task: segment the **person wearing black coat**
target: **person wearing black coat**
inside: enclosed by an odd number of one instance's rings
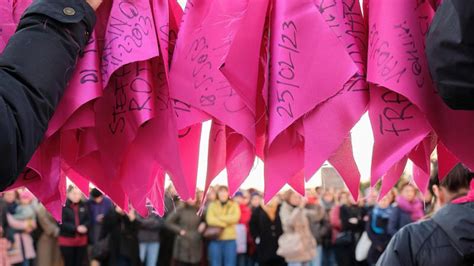
[[[444,0],[438,9],[430,27],[430,30],[426,42],[426,53],[431,75],[437,86],[439,94],[447,105],[453,109],[464,110],[474,110],[474,34],[473,30],[474,26],[474,1],[458,0]]]
[[[117,206],[110,210],[104,218],[103,226],[102,226],[100,239],[108,239],[109,244],[108,249],[108,255],[105,260],[101,261],[101,265],[116,266],[137,266],[141,265],[139,255],[138,228],[138,223],[136,219],[135,211],[133,209],[127,214],[119,207]]]
[[[474,265],[474,179],[471,184],[471,191],[467,194],[469,190],[469,183],[472,178],[470,172],[461,165],[457,165],[441,182],[437,194],[440,205],[448,204],[434,214],[433,217],[422,222],[410,224],[403,228],[393,237],[385,251],[376,264],[382,266],[388,265],[393,266],[410,266],[414,265],[421,266],[443,266],[447,265],[454,266],[470,266]]]
[[[139,232],[138,230],[139,250],[140,259],[143,265],[150,266],[156,266],[158,259],[159,252],[160,246],[160,231],[163,226],[164,222],[162,218],[158,216],[158,215],[150,204],[147,204],[148,216],[146,217],[141,217],[139,214],[137,217]]]
[[[0,57],[0,149],[2,156],[0,163],[0,190],[4,190],[11,185],[24,169],[42,140],[49,122],[73,72],[78,57],[88,41],[96,20],[93,8],[87,2],[97,7],[99,0],[37,0],[27,9],[20,22],[16,33],[12,36]],[[3,1],[2,5],[10,4]]]
[[[266,206],[260,206],[253,211],[249,224],[250,233],[256,244],[257,248],[256,256],[259,266],[282,266],[287,265],[284,258],[277,255],[279,237],[283,234],[283,231],[279,213],[280,213],[280,205],[273,200]]]
[[[357,265],[355,258],[355,250],[358,239],[360,235],[364,230],[365,226],[364,218],[365,214],[365,209],[359,206],[355,203],[347,192],[342,192],[339,197],[339,200],[341,204],[339,211],[339,216],[334,218],[338,218],[340,226],[341,232],[335,236],[334,248],[337,264],[340,266],[352,266]]]
[[[90,218],[86,203],[82,199],[82,193],[77,187],[70,187],[68,190],[68,199],[62,210],[62,220],[60,226],[60,230],[58,242],[61,250],[65,266],[82,266],[87,259],[88,231],[90,223]]]

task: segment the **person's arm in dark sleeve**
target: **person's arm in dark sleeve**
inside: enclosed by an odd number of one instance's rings
[[[452,109],[467,110],[474,110],[474,1],[458,0],[445,0],[438,9],[431,25],[429,33],[426,42],[426,53],[432,77],[438,88],[439,94],[447,105]]]
[[[49,122],[62,95],[72,75],[78,56],[85,46],[93,29],[95,22],[94,11],[85,0],[36,0],[27,10],[21,20],[17,31],[12,37],[0,57],[0,190],[4,190],[7,186],[11,185],[25,167],[43,138]]]

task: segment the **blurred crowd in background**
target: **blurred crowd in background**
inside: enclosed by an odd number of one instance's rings
[[[404,226],[429,216],[436,208],[433,191],[429,191],[423,196],[412,183],[403,181],[379,201],[377,189],[366,189],[356,202],[346,190],[319,187],[308,189],[305,198],[291,190],[285,191],[264,205],[261,192],[253,189],[239,191],[231,198],[226,186],[211,187],[202,205],[203,192],[198,192],[195,200],[180,201],[172,185],[167,189],[165,198],[166,212],[164,217],[159,217],[151,205],[147,205],[149,213],[148,217],[141,217],[132,209],[124,211],[94,187],[86,199],[79,189],[73,186],[68,187],[67,201],[62,211],[62,222],[58,224],[28,190],[4,191],[0,201],[0,265],[44,266],[109,265],[113,266],[140,265],[153,266],[157,265],[264,266],[287,265],[291,266],[374,265],[387,246],[392,236]]]

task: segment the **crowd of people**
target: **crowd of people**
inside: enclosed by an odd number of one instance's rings
[[[195,199],[181,202],[172,187],[167,190],[165,202],[166,214],[162,217],[148,204],[148,216],[142,217],[132,209],[125,211],[117,206],[97,189],[91,189],[88,201],[77,187],[70,186],[67,193],[67,200],[62,212],[62,223],[56,222],[43,206],[37,202],[32,194],[26,190],[7,191],[3,193],[0,203],[0,265],[43,266],[63,265],[67,266],[100,265],[127,266],[144,265],[148,266],[165,265],[188,266],[196,265],[225,266],[272,266],[287,265],[292,266],[375,265],[391,240],[397,232],[407,225],[430,217],[438,207],[434,199],[442,187],[469,187],[469,181],[453,181],[447,177],[442,184],[436,183],[430,184],[430,191],[423,196],[412,183],[403,182],[379,201],[377,190],[368,190],[355,202],[347,191],[320,187],[307,190],[306,198],[288,189],[264,205],[260,191],[251,189],[239,191],[231,198],[226,186],[212,187],[202,203],[203,192],[198,192]],[[383,260],[394,259],[386,256]]]

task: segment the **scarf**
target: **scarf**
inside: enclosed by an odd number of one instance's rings
[[[470,185],[470,189],[469,193],[465,196],[457,199],[453,201],[452,202],[452,203],[457,204],[461,204],[470,202],[474,202],[474,179],[472,179]]]
[[[411,202],[400,196],[399,195],[396,199],[399,208],[405,212],[409,213],[413,222],[417,221],[423,217],[424,215],[422,203],[419,199],[416,199]]]

